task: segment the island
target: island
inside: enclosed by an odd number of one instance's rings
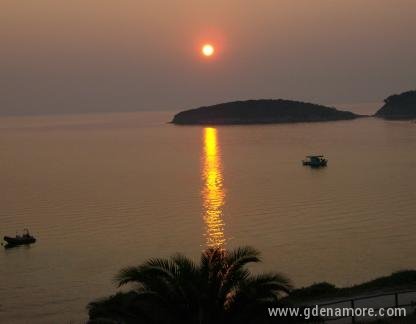
[[[363,116],[347,111],[341,111],[334,108],[315,104],[296,101],[279,99],[261,99],[259,100],[250,100],[229,102],[182,111],[175,115],[171,123],[179,125],[224,125],[247,124],[262,124],[285,123],[335,121],[344,120],[350,120]]]
[[[403,120],[416,119],[416,91],[408,91],[397,95],[393,95],[384,100],[384,106],[377,111],[375,115],[377,117],[393,120]]]

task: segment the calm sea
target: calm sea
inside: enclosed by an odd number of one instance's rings
[[[0,250],[0,323],[81,323],[87,316],[85,306],[90,301],[117,291],[111,280],[120,267],[138,264],[149,257],[164,256],[180,251],[196,259],[204,247],[223,244],[227,246],[251,245],[263,251],[264,264],[254,269],[261,271],[277,270],[285,273],[299,286],[325,280],[341,285],[354,284],[402,269],[416,268],[416,123],[390,122],[371,118],[341,122],[261,126],[181,127],[166,124],[173,114],[163,112],[30,117],[0,117],[0,235],[11,235],[27,227],[37,236],[38,242],[32,246]],[[301,166],[301,159],[309,153],[324,153],[329,160],[328,168],[317,170]]]

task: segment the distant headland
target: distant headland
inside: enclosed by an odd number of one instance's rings
[[[351,120],[363,116],[347,111],[341,111],[331,107],[309,103],[279,99],[262,99],[258,100],[237,101],[224,103],[183,111],[175,115],[171,123],[181,125],[220,125],[253,124],[290,123],[305,122],[317,122],[328,121]]]
[[[376,112],[375,116],[380,117],[385,119],[400,120],[416,119],[416,91],[409,91],[397,95],[393,95],[384,100],[384,106]]]

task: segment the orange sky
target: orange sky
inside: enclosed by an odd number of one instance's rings
[[[258,98],[286,98],[313,101],[321,103],[380,101],[389,94],[415,88],[416,62],[416,0],[345,0],[198,1],[70,0],[43,0],[29,1],[1,0],[0,21],[0,114],[165,109],[176,110],[237,99]],[[197,49],[205,40],[217,45],[215,58],[203,61]]]

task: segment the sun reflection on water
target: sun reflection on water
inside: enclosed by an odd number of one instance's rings
[[[203,186],[202,192],[204,213],[204,219],[206,226],[206,243],[208,247],[224,247],[226,240],[224,234],[224,222],[222,217],[223,211],[223,207],[225,203],[225,194],[223,186],[223,179],[219,149],[217,131],[215,128],[204,128],[204,143],[203,166],[202,172]]]

